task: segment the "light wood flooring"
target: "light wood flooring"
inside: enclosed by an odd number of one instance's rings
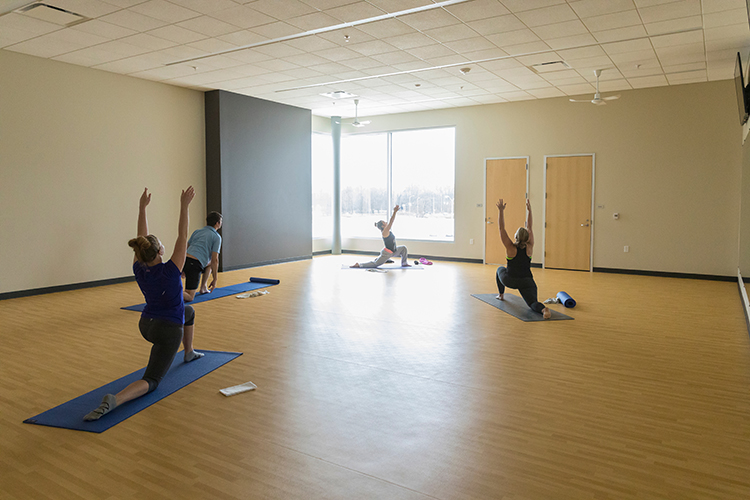
[[[137,332],[138,313],[118,309],[143,301],[135,283],[130,283],[0,301],[0,499],[384,499],[388,500],[735,499],[750,499],[750,341],[736,283],[534,269],[542,300],[564,289],[579,302],[574,310],[553,306],[576,320],[524,323],[470,296],[495,291],[493,266],[438,261],[426,269],[380,273],[340,269],[364,256],[343,255],[222,273],[220,287],[241,282],[253,276],[282,279],[269,295],[241,300],[230,297],[196,304],[196,348],[244,352],[242,356],[103,433],[96,434],[25,424],[21,421],[145,366],[150,345]],[[250,381],[259,389],[227,399],[218,389]]]

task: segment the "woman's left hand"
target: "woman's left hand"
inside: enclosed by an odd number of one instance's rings
[[[148,193],[148,188],[145,188],[140,198],[139,203],[140,208],[144,208],[150,203],[151,195],[152,194]]]
[[[195,195],[195,191],[193,187],[189,186],[187,189],[182,191],[181,198],[181,204],[184,206],[188,206],[191,202],[193,199]]]

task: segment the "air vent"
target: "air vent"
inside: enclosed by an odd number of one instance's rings
[[[79,24],[89,19],[81,15],[64,9],[39,2],[18,10],[17,12],[24,15],[62,26],[67,27]]]
[[[538,73],[545,73],[567,69],[569,69],[572,67],[564,61],[551,61],[538,64],[532,65],[532,68]]]

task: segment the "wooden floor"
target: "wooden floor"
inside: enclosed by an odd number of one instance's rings
[[[150,345],[137,332],[138,313],[118,309],[143,301],[134,283],[0,301],[0,498],[5,499],[402,499],[750,499],[750,341],[736,283],[535,269],[542,299],[564,289],[579,302],[574,310],[560,309],[576,320],[524,323],[470,296],[495,291],[493,266],[440,262],[426,269],[381,273],[340,269],[357,258],[346,254],[221,274],[222,287],[258,276],[282,279],[269,295],[242,300],[229,297],[196,305],[196,348],[245,352],[242,356],[103,433],[95,434],[24,424],[23,420],[145,366]],[[218,389],[250,380],[258,390],[226,399]]]

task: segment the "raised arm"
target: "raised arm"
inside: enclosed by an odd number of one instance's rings
[[[172,256],[170,260],[175,264],[181,272],[185,263],[188,235],[189,217],[188,208],[190,203],[195,196],[195,192],[192,186],[182,191],[180,202],[180,213],[178,227],[178,235]]]
[[[396,205],[393,210],[392,216],[387,224],[383,229],[382,231],[382,235],[384,238],[389,236],[391,228],[395,220],[396,214],[400,209],[400,205]]]
[[[527,243],[527,247],[528,247],[533,247],[534,243],[534,238],[532,226],[532,213],[530,201],[527,197],[526,202],[526,228],[529,233],[529,239]],[[529,251],[532,249],[530,248]]]
[[[148,229],[148,224],[147,219],[146,208],[150,202],[151,196],[146,187],[140,198],[139,203],[139,209],[137,231],[137,236],[146,236],[149,234]]]
[[[501,198],[496,204],[498,211],[498,224],[501,240],[505,248],[507,253],[511,253],[515,251],[515,247],[505,228],[504,214],[504,210],[506,205]],[[509,255],[509,257],[513,257],[513,255]]]

